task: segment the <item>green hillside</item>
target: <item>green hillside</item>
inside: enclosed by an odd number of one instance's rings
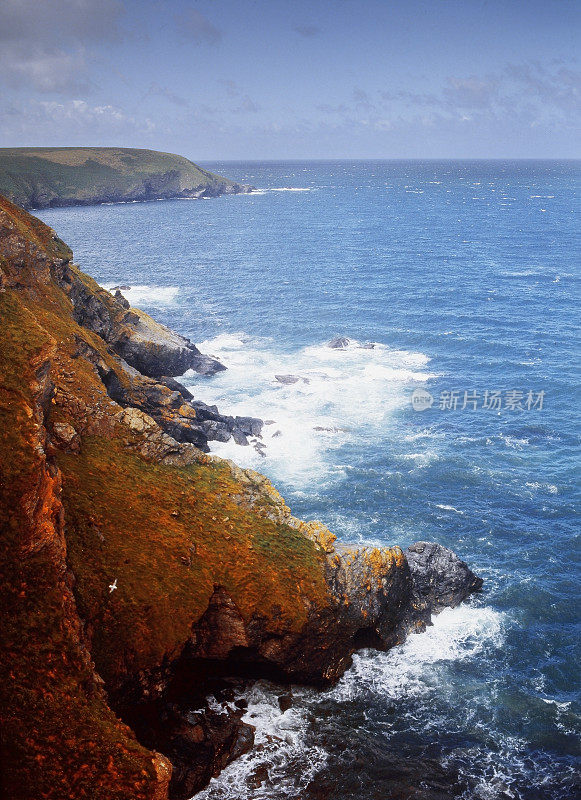
[[[26,208],[38,208],[68,205],[80,205],[165,198],[208,197],[249,191],[250,187],[240,185],[226,178],[210,173],[182,156],[144,149],[92,147],[63,148],[0,148],[0,192],[16,203]]]

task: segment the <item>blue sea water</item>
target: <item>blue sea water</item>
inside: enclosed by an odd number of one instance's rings
[[[257,187],[255,194],[202,201],[170,201],[48,210],[39,213],[71,245],[82,268],[105,285],[129,284],[128,298],[223,360],[229,370],[208,380],[191,374],[183,378],[199,399],[217,403],[224,413],[249,413],[273,422],[264,429],[265,458],[253,448],[218,444],[215,451],[270,476],[298,516],[323,520],[342,540],[407,545],[418,540],[436,540],[456,550],[485,581],[484,593],[459,608],[441,613],[429,630],[388,653],[361,652],[339,685],[324,693],[295,687],[293,708],[281,714],[276,687],[261,681],[251,690],[247,719],[257,726],[258,748],[226,769],[201,795],[205,798],[391,798],[387,753],[412,761],[431,759],[459,771],[470,785],[464,798],[558,800],[580,796],[574,773],[579,758],[579,528],[578,524],[579,404],[579,315],[578,162],[380,161],[376,162],[229,163],[206,166]],[[417,387],[431,393],[433,406],[416,412],[409,399]],[[325,344],[336,335],[351,339],[346,349],[333,350]],[[298,376],[294,384],[280,384],[274,375]],[[500,392],[501,409],[491,403],[491,392]],[[441,408],[452,396],[457,408]]]

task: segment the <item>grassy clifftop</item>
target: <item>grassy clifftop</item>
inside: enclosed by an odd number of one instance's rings
[[[0,192],[14,202],[26,208],[127,201],[179,197],[203,197],[248,191],[248,188],[221,176],[208,172],[182,156],[150,150],[125,148],[95,147],[63,148],[0,148]]]

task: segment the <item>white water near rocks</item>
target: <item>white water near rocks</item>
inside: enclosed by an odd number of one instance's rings
[[[233,415],[259,416],[268,423],[262,432],[263,455],[251,447],[241,448],[232,441],[225,443],[211,442],[212,452],[235,461],[241,466],[269,472],[269,476],[292,487],[293,492],[306,491],[313,482],[320,485],[332,480],[338,472],[344,475],[344,468],[334,463],[333,452],[347,443],[386,436],[394,410],[409,403],[408,390],[437,376],[428,367],[429,358],[423,353],[390,348],[378,343],[362,343],[352,339],[345,348],[332,349],[324,342],[292,352],[283,352],[266,339],[258,340],[239,334],[225,334],[200,343],[201,350],[218,358],[228,369],[207,383],[190,371],[181,379],[195,394]],[[408,457],[426,458],[426,451]],[[276,376],[292,379],[292,383],[281,382]]]
[[[245,800],[250,797],[260,800],[275,797],[299,798],[301,790],[316,780],[317,772],[327,764],[328,751],[319,745],[319,737],[312,732],[320,716],[319,707],[329,702],[346,705],[355,703],[379,706],[394,704],[409,711],[410,700],[420,701],[415,711],[421,714],[421,706],[429,707],[436,694],[439,702],[453,702],[456,689],[454,671],[458,663],[479,658],[487,649],[501,649],[504,638],[505,616],[490,608],[465,605],[455,609],[447,609],[433,618],[433,625],[423,634],[411,635],[404,644],[384,653],[367,650],[354,655],[353,664],[336,686],[321,693],[304,687],[292,687],[293,706],[282,713],[277,698],[284,690],[265,681],[258,681],[245,696],[249,705],[243,720],[256,727],[256,748],[224,770],[198,797],[204,800]],[[424,713],[424,719],[416,719],[430,736],[443,721]],[[334,747],[349,747],[348,742],[333,741],[333,731],[328,733]],[[484,785],[477,796],[483,800],[489,796]],[[389,739],[389,725],[386,732]]]

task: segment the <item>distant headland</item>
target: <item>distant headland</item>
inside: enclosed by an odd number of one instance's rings
[[[80,147],[34,148],[0,148],[0,193],[24,208],[40,208],[178,198],[202,198],[250,192],[252,187],[240,184],[205,170],[182,156],[157,151],[142,149],[106,147]]]

